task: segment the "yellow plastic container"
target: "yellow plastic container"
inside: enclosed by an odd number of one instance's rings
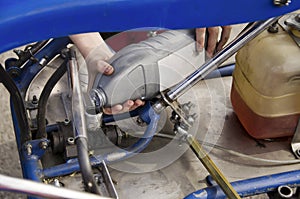
[[[300,49],[289,35],[284,31],[281,28],[278,33],[270,33],[266,31],[261,34],[238,52],[236,56],[236,67],[233,76],[233,83],[231,93],[231,100],[235,112],[242,124],[249,134],[255,138],[261,139],[266,138],[273,138],[293,135],[299,119],[300,113]]]

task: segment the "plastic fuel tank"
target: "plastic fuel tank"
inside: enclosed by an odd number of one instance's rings
[[[265,31],[250,42],[237,53],[236,58],[236,66],[233,75],[233,80],[231,92],[231,100],[233,108],[238,118],[248,133],[253,137],[259,139],[273,138],[289,136],[293,135],[297,126],[300,114],[300,49],[288,33],[279,27],[278,33],[271,33]]]

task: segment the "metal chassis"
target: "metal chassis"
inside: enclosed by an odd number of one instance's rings
[[[203,7],[210,8],[205,11],[201,12],[193,10],[191,5],[195,6],[196,1],[190,0],[183,5],[178,1],[170,3],[170,1],[146,1],[142,4],[132,0],[122,1],[110,1],[110,3],[102,1],[91,1],[83,6],[79,0],[73,1],[46,1],[39,5],[35,2],[26,2],[30,5],[25,8],[23,4],[16,1],[10,1],[6,0],[1,8],[3,17],[0,20],[0,27],[2,27],[0,43],[0,53],[26,43],[52,37],[57,37],[79,32],[96,31],[104,31],[127,30],[132,28],[149,27],[158,27],[178,29],[179,28],[187,28],[203,26],[224,25],[256,20],[280,15],[300,8],[300,2],[294,2],[289,6],[277,7],[273,5],[271,1],[254,1],[248,2],[236,0],[226,4],[223,15],[228,16],[227,18],[217,18],[211,14],[212,8],[219,10],[217,5],[224,6],[223,0],[216,0],[213,7],[211,2],[206,2]],[[40,181],[43,176],[43,171],[39,166],[38,162],[45,150],[39,146],[41,142],[49,142],[46,139],[32,140],[29,131],[29,127],[25,113],[24,98],[24,94],[31,81],[34,77],[42,68],[39,64],[27,64],[22,70],[19,77],[12,79],[1,67],[1,72],[0,80],[8,89],[11,95],[11,109],[17,144],[24,178],[36,181]],[[50,59],[59,53],[69,42],[68,38],[64,37],[55,39],[36,55],[36,58],[40,59],[46,56]],[[88,21],[88,23],[81,23],[75,20],[62,20],[57,22],[47,20],[45,25],[40,19],[61,17],[67,13],[66,18],[77,17],[82,17],[80,21]],[[164,10],[167,8],[171,11],[180,13],[176,17],[165,11],[158,15],[153,16],[150,8],[142,9],[148,6]],[[149,18],[152,20],[130,20],[124,24],[118,20],[123,17],[126,19],[142,17],[141,19]],[[236,8],[246,11],[237,18],[232,12]],[[32,30],[38,27],[39,31],[32,33],[29,31],[23,31],[24,27],[25,23],[27,29]],[[54,176],[62,175],[59,169],[53,169]],[[276,174],[284,178],[289,177],[291,173]],[[100,25],[94,18],[99,18],[100,21],[105,21]],[[75,170],[79,169],[78,164],[73,164]],[[299,185],[299,176],[295,175],[297,183]],[[266,187],[263,192],[268,191],[270,187]],[[74,11],[81,9],[80,14]],[[240,9],[242,7],[248,10],[247,11]],[[13,31],[12,35],[7,31]],[[130,12],[126,11],[129,9],[133,10]],[[58,27],[53,30],[51,27]]]

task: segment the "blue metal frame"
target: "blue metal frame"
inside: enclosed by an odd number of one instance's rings
[[[203,27],[232,24],[255,21],[281,15],[295,10],[300,9],[300,1],[295,0],[288,6],[277,7],[273,4],[273,0],[255,0],[250,1],[242,0],[233,0],[229,1],[219,0],[210,1],[188,0],[95,0],[88,1],[76,0],[48,0],[40,1],[30,0],[26,1],[8,0],[2,0],[0,3],[0,53],[30,42],[51,38],[55,38],[65,36],[76,33],[95,31],[119,31],[147,27],[157,27],[173,29]],[[12,105],[12,114],[15,131],[24,177],[32,180],[39,181],[42,175],[53,176],[64,174],[66,165],[73,171],[79,169],[78,163],[74,161],[59,168],[53,168],[45,169],[39,168],[38,162],[44,151],[38,143],[44,142],[48,143],[48,140],[30,140],[24,143],[20,142],[20,130],[18,127],[18,121]],[[22,70],[19,78],[14,79],[16,84],[21,93],[24,93],[32,80],[42,67],[37,64],[26,65]],[[46,55],[50,57],[55,56],[69,41],[67,37],[56,39],[52,42],[42,51],[37,56],[41,58]],[[149,108],[143,113],[150,113],[148,131],[148,135],[152,135],[155,124],[160,117]],[[32,147],[32,153],[28,154],[26,147],[29,143]],[[141,143],[146,144],[150,141],[146,138],[142,138]],[[134,145],[132,151],[138,152]],[[91,162],[97,164],[98,158]],[[299,184],[299,178],[296,183]],[[136,146],[140,146],[139,142]],[[67,172],[71,171],[67,168]]]
[[[11,0],[1,0],[0,7],[0,53],[13,48],[31,42],[51,38],[59,37],[81,32],[100,31],[119,31],[147,27],[157,27],[173,29],[216,26],[217,25],[224,25],[261,20],[280,15],[299,9],[300,9],[300,2],[297,0],[292,0],[289,6],[278,7],[273,4],[273,0],[232,0],[228,1],[220,0],[209,1],[189,0],[91,0],[87,1],[77,0],[46,0],[42,1],[30,0],[25,1]]]
[[[296,170],[294,171],[284,172],[271,175],[263,176],[244,180],[236,181],[231,183],[233,187],[241,197],[251,196],[269,192],[275,190],[280,186],[285,185],[293,187],[300,186],[300,170]],[[214,185],[194,192],[185,197],[185,199],[208,199],[212,198],[217,199],[224,199],[227,197],[222,190],[218,185]]]

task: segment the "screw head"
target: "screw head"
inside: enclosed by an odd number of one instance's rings
[[[274,5],[279,6],[288,6],[291,2],[291,0],[275,0],[273,1]]]
[[[40,148],[44,150],[47,149],[48,145],[49,144],[45,141],[41,141],[43,142],[40,142]]]

